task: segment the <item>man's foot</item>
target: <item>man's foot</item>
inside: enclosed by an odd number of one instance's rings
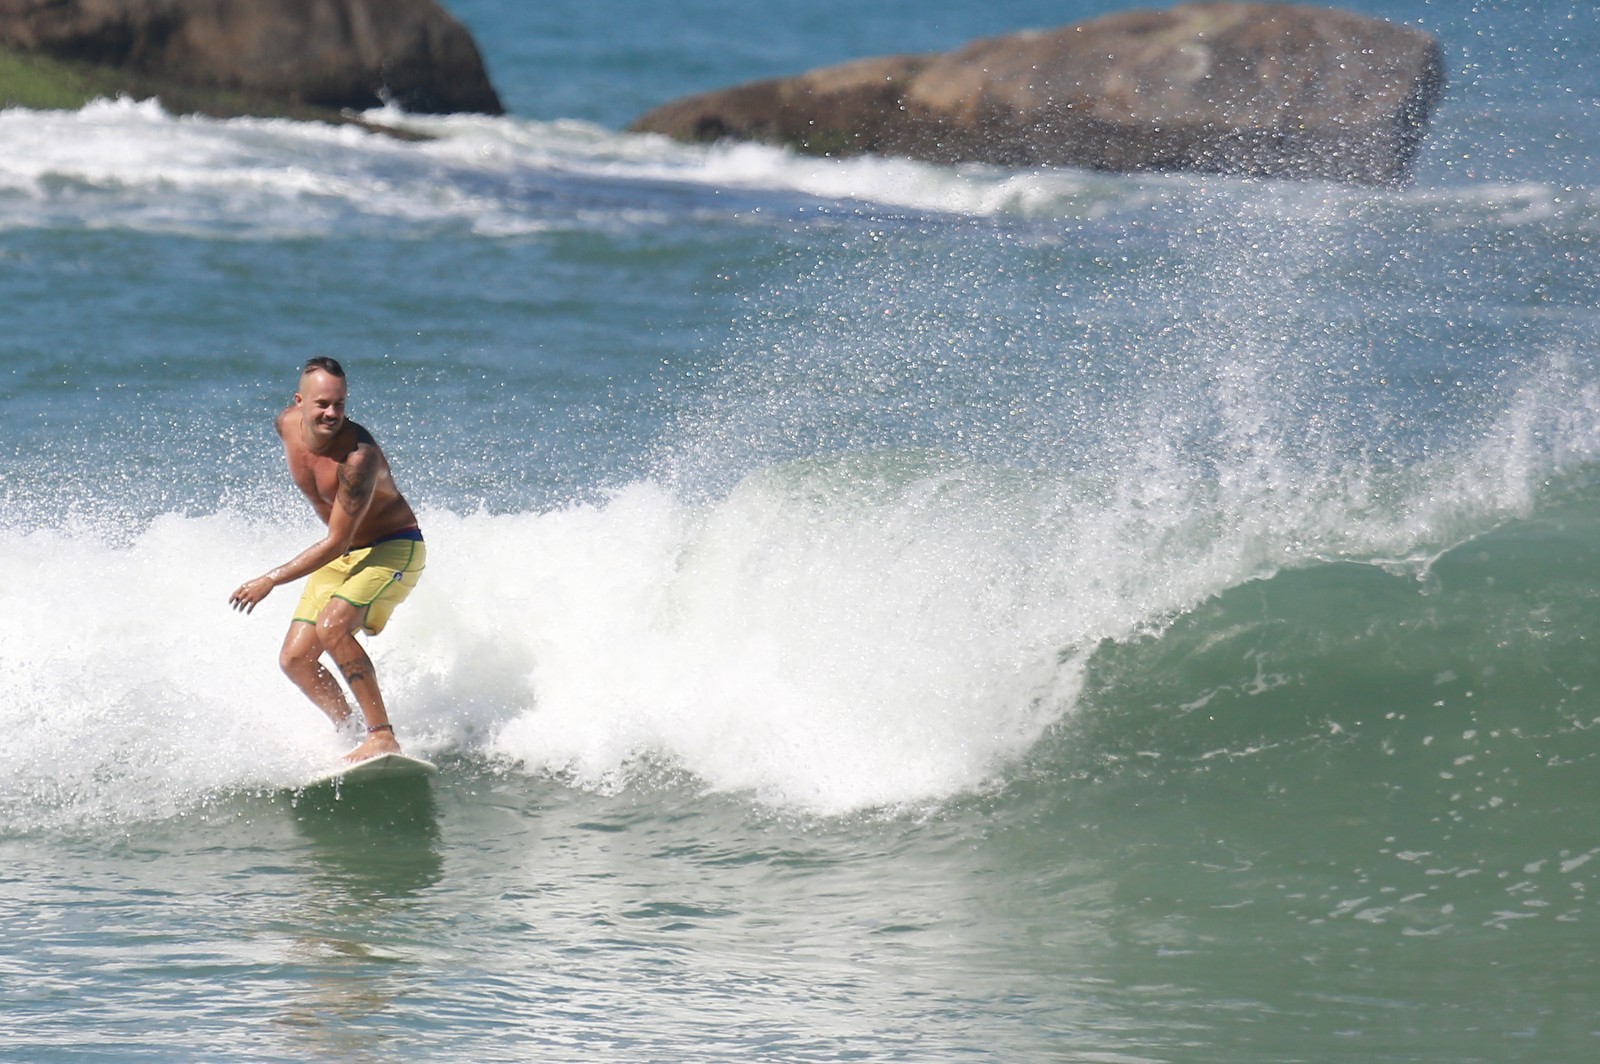
[[[385,754],[400,753],[402,749],[394,736],[392,728],[385,726],[377,730],[369,730],[364,740],[342,758],[347,763],[355,763]]]

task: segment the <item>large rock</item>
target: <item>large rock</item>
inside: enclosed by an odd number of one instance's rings
[[[194,88],[246,94],[292,105],[364,109],[391,101],[409,111],[503,113],[470,33],[432,0],[0,0],[0,47],[113,68]]]
[[[1421,31],[1340,11],[1278,4],[1195,3],[1164,11],[1134,11],[1063,28],[979,40],[953,53],[874,58],[684,98],[644,114],[629,128],[690,141],[757,140],[830,156],[874,152],[938,162],[979,161],[1013,166],[1060,165],[1115,171],[1186,171],[1325,179],[1385,185],[1403,183],[1443,83],[1442,53],[1433,38]]]

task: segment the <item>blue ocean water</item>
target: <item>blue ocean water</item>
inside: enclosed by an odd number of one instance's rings
[[[801,158],[759,146],[686,147],[619,132],[637,113],[679,94],[871,54],[929,49],[1117,10],[1106,3],[681,5],[457,0],[512,114],[503,118],[382,116],[434,135],[422,143],[287,121],[175,119],[154,104],[104,100],[75,113],[0,112],[0,690],[0,1058],[22,1060],[562,1060],[1581,1061],[1600,1043],[1595,923],[1600,373],[1598,20],[1581,3],[1348,4],[1438,35],[1450,81],[1408,189]],[[335,354],[351,370],[352,414],[380,438],[429,535],[429,574],[372,649],[403,742],[442,767],[431,789],[329,796],[296,788],[342,748],[275,667],[293,591],[282,588],[248,619],[227,610],[231,589],[317,538],[316,519],[289,483],[271,424],[310,354]]]

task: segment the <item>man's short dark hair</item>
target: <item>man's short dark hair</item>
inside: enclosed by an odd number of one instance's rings
[[[346,375],[344,369],[336,359],[325,356],[317,356],[308,359],[302,370],[302,375],[313,370],[321,370],[337,378],[344,379]]]

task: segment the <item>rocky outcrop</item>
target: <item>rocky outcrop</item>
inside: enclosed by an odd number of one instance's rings
[[[504,112],[469,32],[433,0],[0,0],[0,48],[122,72],[135,85],[168,84],[181,87],[188,94],[213,90],[234,99],[257,99],[272,107],[306,107],[365,110],[390,101],[411,112]]]
[[[1280,4],[1196,3],[1165,10],[1127,12],[1068,27],[979,40],[953,53],[874,58],[680,99],[643,115],[629,128],[689,141],[756,140],[827,155],[877,153],[946,163],[971,161],[1014,166],[1061,165],[1112,171],[1191,171],[1396,185],[1404,182],[1444,81],[1441,51],[1432,37],[1418,30],[1341,11]]]

